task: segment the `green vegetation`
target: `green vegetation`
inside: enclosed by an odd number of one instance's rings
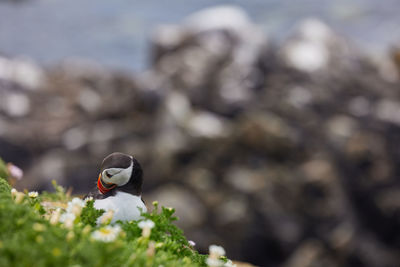
[[[10,192],[11,188],[7,181],[1,178],[0,179],[0,193],[4,193],[3,192],[7,194],[8,193]]]
[[[64,192],[62,188],[55,184],[56,192],[52,194],[48,193],[39,195],[35,192],[23,193],[11,188],[4,179],[0,179],[0,266],[206,266],[207,255],[202,255],[192,248],[184,236],[182,231],[174,225],[174,209],[165,207],[159,208],[157,203],[153,203],[155,209],[150,213],[143,213],[144,219],[139,221],[119,222],[114,225],[107,224],[107,218],[112,218],[112,214],[94,209],[92,200],[83,201],[77,198],[71,200]],[[103,223],[99,226],[95,223],[100,218]]]
[[[6,163],[0,158],[0,178],[7,179],[9,175],[9,174]]]

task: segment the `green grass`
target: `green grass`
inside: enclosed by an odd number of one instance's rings
[[[155,202],[153,212],[143,214],[144,220],[151,220],[155,224],[149,237],[144,237],[138,221],[124,222],[117,222],[121,229],[115,240],[108,242],[96,240],[94,233],[100,229],[104,229],[105,225],[97,226],[95,221],[103,212],[93,208],[93,201],[88,201],[79,216],[74,220],[72,225],[52,220],[57,217],[57,205],[62,212],[66,209],[66,202],[70,199],[61,187],[55,185],[56,193],[45,193],[35,197],[30,197],[25,193],[10,193],[10,187],[6,181],[0,177],[0,266],[123,266],[206,266],[207,255],[201,255],[190,246],[181,229],[174,225],[174,209],[170,208],[160,207]]]

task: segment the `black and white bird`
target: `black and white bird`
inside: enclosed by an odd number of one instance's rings
[[[103,209],[106,211],[113,210],[114,212],[112,223],[119,220],[124,221],[137,220],[141,218],[141,212],[147,212],[147,209],[141,197],[143,178],[143,172],[141,166],[137,160],[132,156],[117,152],[115,152],[107,156],[102,162],[99,176],[97,182],[97,188],[88,194],[87,197],[93,197],[95,201],[93,206],[97,209]]]

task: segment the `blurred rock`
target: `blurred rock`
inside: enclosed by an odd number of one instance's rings
[[[9,59],[0,57],[0,79],[9,81],[14,82],[24,88],[31,90],[37,89],[39,87],[43,84],[44,74],[42,69],[30,60],[25,58],[19,58],[11,60]]]
[[[153,201],[157,200],[161,206],[172,207],[176,209],[176,214],[179,219],[178,224],[188,229],[198,226],[202,224],[205,218],[205,209],[202,205],[200,201],[192,194],[188,192],[183,188],[173,185],[166,185],[160,189],[155,191],[150,195],[146,196],[146,199]]]
[[[233,167],[232,169],[227,171],[225,178],[227,183],[237,190],[243,193],[254,193],[258,191],[263,190],[266,186],[266,182],[263,174],[267,171],[266,170],[256,171],[251,169],[247,169],[238,167]]]
[[[207,9],[194,14],[185,20],[184,25],[176,26],[160,27],[153,36],[152,40],[154,64],[154,69],[158,72],[157,75],[167,77],[169,86],[176,90],[182,90],[186,92],[192,105],[201,107],[211,111],[227,115],[237,112],[243,104],[248,103],[253,94],[251,90],[261,82],[262,78],[256,67],[259,56],[268,45],[264,35],[249,19],[242,9],[231,6],[222,6],[215,8]]]
[[[304,244],[299,247],[284,266],[287,267],[305,267],[318,266],[322,264],[325,266],[337,266],[329,256],[327,252],[324,249],[322,245],[316,241],[312,240],[308,241],[305,241]]]
[[[281,56],[285,64],[299,71],[307,73],[312,73],[318,71],[326,71],[333,65],[347,67],[353,64],[353,53],[355,53],[345,40],[337,34],[325,24],[319,20],[314,18],[310,18],[300,22],[300,23],[292,37],[288,38],[281,52]]]
[[[395,47],[392,52],[392,55],[393,61],[396,65],[399,71],[400,74],[400,49],[399,47]]]
[[[287,64],[301,71],[312,72],[327,67],[330,57],[330,52],[328,47],[331,43],[335,36],[329,28],[318,20],[314,19],[306,20],[300,25],[297,33],[298,35],[294,40],[289,41],[284,49],[284,57]]]

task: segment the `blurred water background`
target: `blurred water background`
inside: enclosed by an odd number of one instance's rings
[[[180,218],[178,223],[200,251],[205,253],[211,243],[224,245],[229,257],[261,266],[303,267],[308,266],[400,266],[400,29],[400,2],[394,0],[310,1],[190,1],[23,0],[17,1],[0,1],[0,157],[20,167],[24,173],[16,172],[13,186],[21,190],[52,190],[51,180],[72,188],[74,194],[84,194],[94,186],[101,160],[111,152],[118,151],[135,155],[144,168],[144,199],[149,203],[156,199],[163,205],[175,207]],[[216,4],[230,4],[235,6],[215,8]]]
[[[234,4],[243,8],[257,25],[266,33],[279,40],[288,36],[295,24],[305,17],[318,17],[331,26],[336,31],[348,37],[362,47],[376,53],[381,52],[400,38],[400,4],[398,0],[375,1],[371,0],[309,0],[287,1],[267,0],[229,1],[195,0],[185,1],[140,1],[116,0],[111,3],[106,0],[63,1],[59,0],[9,1],[0,1],[0,51],[10,55],[27,55],[41,63],[54,63],[69,57],[77,57],[92,60],[104,65],[139,72],[148,66],[148,39],[155,27],[161,24],[180,23],[187,16],[197,10],[215,5]]]

